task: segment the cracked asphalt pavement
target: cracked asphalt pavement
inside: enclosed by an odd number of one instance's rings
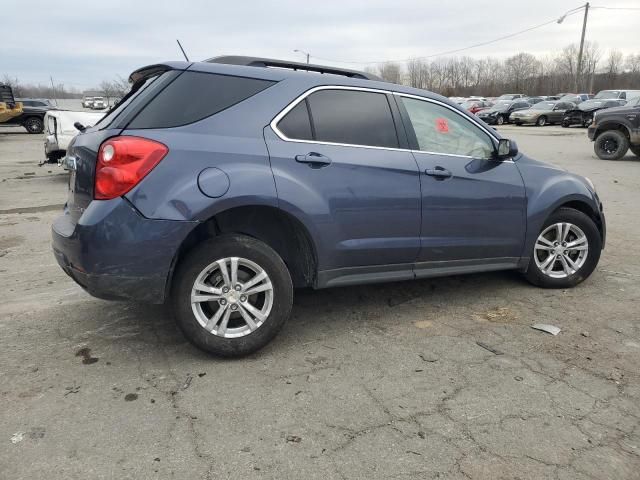
[[[49,228],[66,197],[66,174],[56,166],[36,166],[42,155],[42,137],[0,127],[0,479],[302,479],[638,479],[640,470],[640,256],[640,159],[629,155],[617,163],[597,160],[583,129],[505,127],[500,130],[517,141],[523,152],[591,177],[603,199],[608,222],[607,246],[597,270],[585,283],[571,290],[544,290],[531,287],[515,272],[503,272],[351,288],[297,291],[292,318],[274,342],[252,357],[233,361],[210,358],[185,342],[165,307],[96,300],[81,290],[58,268],[51,253]],[[540,321],[562,328],[557,337],[529,328]]]

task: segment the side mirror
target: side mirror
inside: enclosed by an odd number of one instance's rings
[[[516,142],[512,140],[508,139],[500,139],[497,150],[497,160],[503,160],[509,158],[515,157],[518,153],[518,148]]]

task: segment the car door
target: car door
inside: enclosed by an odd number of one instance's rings
[[[556,123],[561,122],[563,117],[565,113],[573,104],[566,102],[562,102],[555,105],[552,111],[549,115],[549,119],[550,123]]]
[[[397,99],[407,127],[409,140],[415,147],[414,154],[421,172],[422,212],[421,247],[415,271],[418,276],[430,275],[433,270],[446,269],[468,271],[480,266],[482,270],[493,266],[497,268],[516,265],[522,252],[526,222],[526,201],[523,181],[513,160],[497,161],[494,157],[496,139],[489,130],[449,105],[420,97],[397,95]]]
[[[302,220],[310,231],[316,246],[319,267],[318,284],[324,286],[353,281],[363,282],[382,271],[396,279],[413,278],[412,267],[420,247],[420,180],[417,164],[408,147],[404,130],[399,130],[403,136],[399,139],[396,124],[402,125],[392,96],[382,91],[340,87],[319,87],[297,100],[278,115],[265,131],[265,138],[270,155],[280,206]]]

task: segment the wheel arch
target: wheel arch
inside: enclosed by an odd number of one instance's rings
[[[316,246],[308,230],[302,222],[290,213],[276,207],[261,205],[245,205],[234,207],[218,212],[206,220],[201,222],[186,236],[174,256],[167,281],[166,292],[169,293],[176,267],[180,262],[192,249],[205,240],[228,233],[244,234],[264,242],[276,251],[281,257],[290,271],[294,287],[305,287],[314,285],[318,263]]]
[[[622,123],[613,121],[611,122],[606,122],[598,126],[594,135],[594,141],[603,133],[608,131],[615,130],[622,132],[626,136],[628,140],[631,140],[631,132],[628,126]]]

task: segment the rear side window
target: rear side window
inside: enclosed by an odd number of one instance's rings
[[[145,106],[143,110],[129,123],[128,128],[164,128],[181,126],[201,120],[232,106],[252,96],[275,83],[267,80],[186,71],[173,81]]]
[[[341,90],[321,90],[310,95],[288,112],[278,124],[278,128],[287,138],[301,140],[314,140],[320,142],[337,143],[351,145],[372,146],[394,148],[398,148],[398,139],[389,103],[385,94],[361,91]]]
[[[385,94],[360,91],[338,90],[322,90],[312,94],[308,97],[308,103],[311,114],[312,127],[317,141],[358,145],[398,148],[398,141],[395,126],[389,104]]]
[[[279,122],[278,126],[281,132],[287,137],[291,139],[306,140],[312,140],[313,138],[309,114],[306,100],[304,100],[299,103]]]

